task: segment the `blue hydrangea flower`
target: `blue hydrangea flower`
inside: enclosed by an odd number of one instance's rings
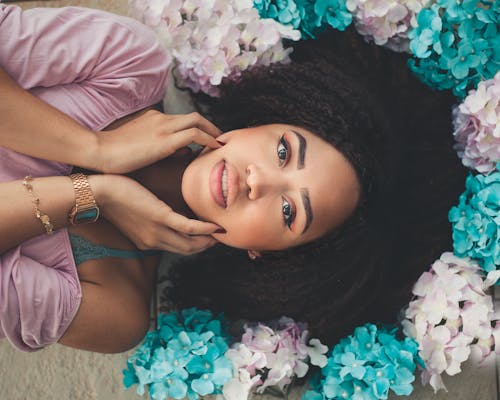
[[[396,339],[397,328],[390,329],[385,327],[379,328],[371,323],[355,329],[353,335],[343,339],[332,349],[327,365],[322,370],[322,376],[311,383],[313,389],[305,393],[303,400],[351,399],[358,400],[387,399],[389,389],[398,395],[408,395],[412,392],[416,363],[422,363],[417,355],[418,351],[418,345],[413,339],[407,338],[400,340]]]
[[[263,18],[271,18],[285,25],[290,25],[301,31],[303,38],[313,38],[329,26],[331,26],[336,29],[343,30],[352,23],[352,14],[346,9],[346,0],[253,0],[254,6],[259,12],[259,15]]]
[[[210,311],[203,311],[192,308],[183,311],[160,315],[158,319],[158,329],[147,334],[143,342],[127,361],[127,368],[123,372],[124,376],[123,380],[124,386],[128,388],[137,383],[137,393],[143,396],[148,385],[150,397],[156,400],[163,400],[167,398],[181,399],[187,396],[193,400],[201,396],[221,393],[222,387],[232,376],[232,363],[225,356],[228,346],[228,340],[227,327],[221,316],[216,320]]]
[[[303,9],[297,5],[297,3],[293,0],[254,0],[254,7],[259,11],[259,15],[264,18],[270,18],[286,25],[291,25],[296,29],[298,29],[304,16]]]
[[[407,33],[410,40],[410,49],[417,58],[428,58],[431,54],[431,50],[433,49],[439,53],[441,53],[441,41],[442,21],[439,12],[439,8],[437,5],[433,5],[430,9],[422,9],[416,16],[418,26]]]
[[[327,24],[336,29],[343,31],[352,23],[352,14],[347,9],[345,0],[316,0],[314,7],[314,11],[318,18],[318,24],[319,26]]]
[[[409,30],[410,49],[414,57],[408,61],[412,71],[425,83],[439,90],[452,89],[455,95],[462,97],[482,79],[491,79],[500,68],[500,39],[498,33],[498,29],[500,17],[500,0],[438,0],[428,8],[422,9],[416,18],[417,26]]]
[[[462,257],[470,257],[476,259],[481,266],[488,272],[496,270],[500,265],[500,162],[496,171],[488,175],[469,175],[466,180],[466,191],[460,196],[458,206],[452,208],[449,213],[449,220],[452,224],[453,234],[453,247],[455,255]]]

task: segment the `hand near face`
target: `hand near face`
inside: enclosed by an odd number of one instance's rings
[[[173,154],[190,144],[194,143],[214,149],[221,147],[215,138],[221,134],[220,130],[210,122],[197,113],[174,115],[168,115],[154,110],[150,110],[133,119],[115,126],[110,130],[101,133],[98,137],[98,142],[96,158],[96,169],[101,172],[123,174],[144,167]]]
[[[140,249],[153,249],[164,250],[184,255],[200,252],[214,245],[218,242],[211,235],[221,227],[212,223],[189,219],[175,212],[166,204],[137,182],[125,176],[117,175],[90,175],[89,181],[103,216],[114,225]]]

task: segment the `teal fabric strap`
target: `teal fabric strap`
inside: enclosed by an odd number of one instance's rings
[[[151,250],[146,251],[134,250],[127,250],[110,248],[93,243],[78,235],[73,234],[69,234],[69,238],[71,243],[74,258],[77,266],[86,261],[94,259],[98,259],[108,257],[113,257],[133,259],[141,259],[145,257],[160,254],[160,252]]]

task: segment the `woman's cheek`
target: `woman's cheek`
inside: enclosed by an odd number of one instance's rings
[[[250,217],[246,215],[239,218],[233,218],[230,225],[229,223],[223,224],[227,232],[216,239],[227,245],[234,247],[245,249],[254,249],[256,250],[265,248],[272,239],[276,237],[276,233],[270,225],[269,219],[256,217],[255,214],[251,214]]]

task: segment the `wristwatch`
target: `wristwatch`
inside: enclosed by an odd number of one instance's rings
[[[100,214],[100,211],[95,200],[94,196],[87,178],[83,173],[78,173],[70,175],[75,192],[75,204],[69,212],[69,221],[71,225],[77,225],[96,222]]]

